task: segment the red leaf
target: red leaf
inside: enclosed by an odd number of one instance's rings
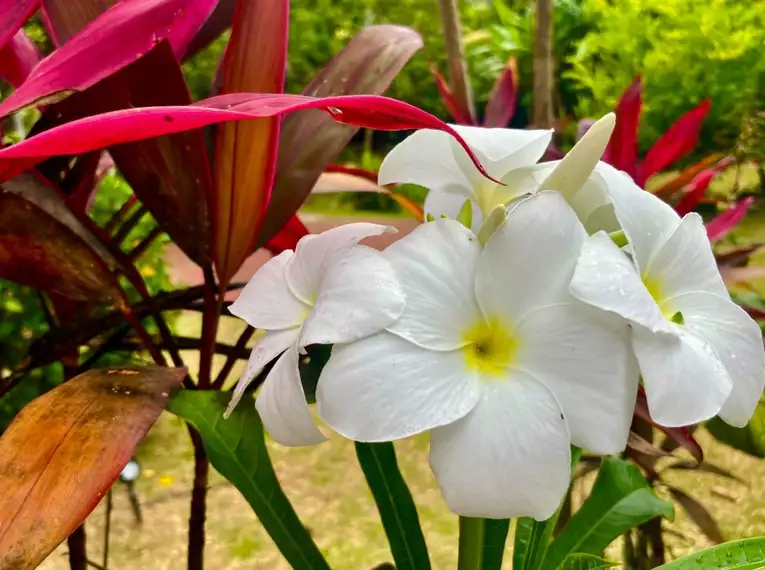
[[[40,12],[42,21],[48,31],[53,45],[57,48],[67,42],[87,25],[113,6],[119,0],[43,0]]]
[[[705,100],[696,107],[677,120],[658,140],[647,153],[640,169],[640,181],[641,185],[652,175],[666,168],[673,163],[687,155],[695,146],[698,140],[703,121],[708,113],[711,104],[709,100]]]
[[[360,177],[365,179],[377,185],[378,177],[378,173],[372,170],[362,168],[345,166],[346,165],[329,165],[325,168],[325,172],[330,173],[342,173]]]
[[[731,206],[725,211],[706,223],[707,234],[710,241],[713,242],[721,239],[726,235],[744,218],[748,211],[754,203],[754,197],[747,197],[737,202]]]
[[[235,9],[237,4],[237,0],[219,0],[216,7],[194,38],[190,42],[182,59],[185,61],[191,58],[206,47],[232,25]]]
[[[444,106],[452,118],[457,124],[466,125],[476,125],[477,121],[473,118],[468,110],[462,107],[460,103],[452,93],[446,81],[434,66],[431,66],[431,72],[434,78],[437,90]]]
[[[512,61],[506,65],[493,87],[489,97],[485,112],[484,122],[484,126],[489,127],[506,127],[516,112],[517,94]]]
[[[264,120],[224,124],[216,128],[214,164],[213,228],[215,251],[215,264],[221,287],[226,285],[253,250],[272,191],[279,143],[280,117],[274,116]],[[231,36],[221,67],[221,94],[241,92],[283,93],[286,62],[287,39],[289,24],[289,0],[240,0],[237,4]]]
[[[0,77],[14,87],[17,87],[25,81],[31,71],[41,59],[39,51],[33,41],[27,36],[23,30],[19,30],[10,41],[0,48]]]
[[[650,423],[671,438],[680,445],[690,452],[693,457],[700,463],[703,461],[703,451],[701,447],[694,437],[691,431],[688,427],[682,427],[668,428],[654,423],[649,413],[646,396],[643,388],[641,386],[638,391],[634,415],[643,420]]]
[[[17,32],[21,29],[23,25],[32,15],[39,5],[39,0],[0,0],[0,14],[2,14],[2,18],[0,18],[0,48],[6,45]]]
[[[683,216],[688,213],[693,211],[705,195],[711,181],[719,173],[714,169],[707,169],[696,175],[689,184],[687,189],[680,201],[673,206],[678,215]]]
[[[163,39],[169,40],[176,54],[183,53],[188,42],[214,6],[216,0],[125,0],[105,12],[35,68],[27,80],[0,105],[0,116],[5,116],[21,108],[34,104],[51,103],[62,99],[74,92],[84,90],[135,61]]]
[[[277,233],[283,224],[291,217],[310,194],[325,166],[335,161],[358,129],[354,127],[338,124],[323,113],[297,113],[285,118],[282,125],[275,183],[271,198],[258,242],[260,246]],[[382,94],[414,53],[422,47],[422,39],[415,31],[401,26],[379,25],[364,28],[338,53],[326,65],[304,89],[303,95],[315,97],[362,94]]]
[[[3,467],[0,471],[0,513],[0,568],[33,569],[87,517],[117,478],[135,451],[136,447],[165,407],[171,393],[177,390],[186,372],[182,369],[149,367],[100,370],[91,370],[41,396],[23,409],[0,439],[0,455],[3,459]]]
[[[486,177],[492,180],[466,142],[448,125],[436,117],[407,103],[376,95],[356,95],[318,98],[285,94],[280,95],[239,93],[210,98],[188,106],[149,107],[128,109],[91,116],[62,125],[0,150],[0,182],[6,180],[51,156],[78,154],[105,147],[203,127],[215,123],[270,117],[307,109],[321,109],[340,123],[382,130],[399,130],[429,128],[443,131],[451,135],[464,148],[479,171]]]
[[[296,215],[289,219],[280,232],[270,240],[264,247],[276,256],[283,251],[295,249],[299,240],[310,232]]]
[[[615,109],[616,119],[615,128],[604,156],[603,160],[616,168],[625,172],[635,179],[637,175],[637,144],[638,128],[642,104],[642,88],[641,79],[639,75],[622,95]]]

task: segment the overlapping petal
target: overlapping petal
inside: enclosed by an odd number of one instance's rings
[[[570,303],[545,307],[528,314],[521,322],[515,332],[519,340],[517,359],[519,366],[532,377],[546,385],[556,396],[562,407],[570,431],[573,444],[597,453],[614,454],[623,451],[626,445],[636,398],[639,372],[629,341],[629,329],[624,321],[581,303]]]
[[[393,265],[406,297],[406,307],[401,317],[387,329],[391,332],[424,348],[440,351],[456,349],[466,344],[463,334],[480,316],[474,293],[473,278],[481,249],[480,243],[472,232],[454,220],[442,219],[421,225],[410,234],[387,248],[384,253],[385,257]]]
[[[301,382],[298,365],[299,357],[297,347],[293,344],[277,361],[268,375],[258,394],[256,401],[256,408],[268,432],[275,441],[285,446],[305,446],[318,444],[326,440],[315,424],[311,416]]]
[[[639,326],[633,327],[632,343],[639,365],[646,392],[649,410],[653,420],[661,426],[676,427],[691,425],[709,419],[718,413],[730,395],[732,387],[731,378],[712,347],[703,338],[677,325],[678,336],[661,333],[654,333]]]
[[[389,441],[409,436],[451,423],[465,416],[475,405],[481,392],[476,373],[465,368],[463,356],[460,350],[442,352],[423,349],[402,338],[387,332],[382,332],[355,343],[335,346],[331,357],[321,374],[317,389],[317,401],[320,418],[337,432],[356,441]]]
[[[226,414],[230,414],[241,399],[246,388],[263,369],[266,365],[294,344],[300,333],[299,327],[266,332],[253,348],[245,371],[234,390]]]
[[[673,298],[671,304],[673,310],[681,311],[684,317],[685,327],[709,343],[729,374],[733,383],[732,391],[719,414],[722,419],[734,426],[743,427],[752,416],[765,386],[765,352],[759,326],[746,312],[727,297],[704,292],[692,292]]]
[[[264,264],[246,285],[235,302],[230,306],[229,311],[234,315],[244,320],[250,325],[256,328],[272,330],[284,329],[299,326],[303,321],[311,307],[292,294],[287,286],[286,271],[287,266],[293,255],[293,251],[285,251]]]
[[[300,240],[294,255],[287,264],[286,275],[287,283],[293,294],[307,304],[311,305],[315,303],[327,265],[331,260],[335,252],[354,246],[362,239],[390,231],[389,227],[371,223],[361,222],[348,224],[331,229],[319,234],[306,236]]]
[[[327,271],[322,281],[315,305],[303,326],[299,345],[347,343],[355,341],[380,331],[391,324],[402,315],[406,301],[403,290],[390,263],[381,253],[363,246],[359,246],[337,252],[328,260]]]
[[[571,279],[581,247],[586,238],[586,233],[573,211],[558,192],[545,191],[519,202],[509,213],[504,223],[499,227],[488,241],[479,259],[475,276],[475,285],[478,302],[488,318],[500,315],[510,323],[516,323],[528,312],[539,307],[569,300],[568,284]]]
[[[554,395],[543,385],[522,372],[515,372],[505,380],[484,382],[479,400],[471,412],[461,420],[433,430],[431,437],[430,463],[449,508],[462,516],[503,519],[531,515],[538,520],[548,519],[558,507],[569,485],[570,453],[570,439],[564,415]]]

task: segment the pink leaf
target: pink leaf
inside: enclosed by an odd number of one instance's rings
[[[283,251],[290,249],[291,250],[295,249],[299,240],[304,236],[310,233],[305,226],[296,215],[293,215],[277,234],[270,240],[266,243],[265,248],[269,250],[272,254],[277,255]]]
[[[625,172],[635,179],[637,175],[637,142],[638,128],[642,104],[642,87],[641,78],[639,75],[622,95],[615,110],[616,116],[616,125],[605,154],[604,161]]]
[[[333,165],[329,165],[325,168],[325,172],[330,173],[342,173],[363,178],[376,185],[378,180],[378,173],[372,170],[361,168],[335,164]]]
[[[711,181],[717,174],[717,171],[713,169],[707,169],[697,174],[689,184],[688,189],[678,203],[674,205],[675,211],[681,216],[693,211],[705,195]]]
[[[0,19],[0,47],[4,47],[11,39],[22,27],[25,22],[30,18],[39,5],[39,0],[0,0],[0,14],[3,16]]]
[[[516,112],[517,94],[512,65],[509,62],[498,78],[491,91],[485,111],[484,126],[489,127],[506,127]]]
[[[477,123],[468,110],[463,108],[451,91],[446,81],[434,66],[431,66],[431,72],[434,78],[437,90],[444,106],[452,118],[457,124],[466,125],[476,125]]]
[[[398,130],[428,128],[444,131],[453,136],[466,151],[480,172],[493,181],[465,141],[448,125],[436,117],[407,103],[376,95],[359,95],[316,98],[299,95],[239,93],[215,97],[187,106],[174,106],[133,108],[86,117],[46,131],[0,151],[0,183],[37,164],[47,157],[77,154],[114,145],[195,129],[217,123],[277,116],[291,112],[309,109],[322,109],[340,123],[382,130]]]
[[[666,168],[676,161],[687,155],[695,146],[698,140],[703,121],[708,113],[711,104],[709,100],[705,100],[696,107],[684,115],[673,124],[659,139],[651,148],[646,155],[640,170],[641,184],[654,174]]]
[[[714,218],[706,224],[707,234],[710,241],[713,242],[721,239],[726,235],[744,218],[748,211],[754,203],[754,197],[750,196],[739,201],[734,204],[725,211]]]
[[[0,118],[31,104],[51,103],[62,99],[74,92],[83,90],[130,64],[149,51],[163,39],[168,39],[177,58],[184,51],[187,43],[215,6],[215,0],[124,0],[105,12],[33,69],[28,79],[0,105]]]
[[[23,30],[19,30],[10,41],[0,48],[0,77],[15,88],[23,83],[37,63],[41,60],[41,56],[34,42],[27,36]]]

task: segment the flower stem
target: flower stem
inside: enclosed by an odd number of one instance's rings
[[[459,543],[458,570],[481,570],[483,562],[484,539],[485,527],[485,519],[480,518],[460,517],[459,522]]]

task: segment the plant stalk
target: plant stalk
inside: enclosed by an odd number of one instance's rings
[[[198,389],[209,389],[212,385],[211,381],[212,367],[219,319],[222,306],[223,295],[216,295],[217,289],[214,275],[211,267],[206,267],[204,271],[205,284],[204,291],[204,308],[201,339],[200,362],[198,378]]]
[[[69,564],[71,570],[87,570],[86,539],[84,524],[76,528],[67,539]]]
[[[470,84],[467,63],[464,53],[464,47],[462,39],[462,33],[457,0],[439,0],[443,33],[449,68],[450,87],[461,108],[472,117],[476,116],[472,92]]]
[[[207,488],[209,468],[209,461],[205,452],[201,436],[192,426],[188,425],[194,451],[195,466],[190,511],[188,541],[188,570],[203,570],[204,566],[205,528]]]
[[[459,520],[459,543],[458,570],[481,570],[483,565],[484,536],[485,532],[485,520],[481,518],[463,517],[461,516]]]

